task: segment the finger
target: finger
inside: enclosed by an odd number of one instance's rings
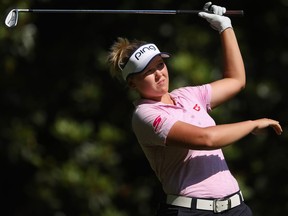
[[[214,14],[218,14],[218,16],[220,11],[219,10],[219,6],[213,5],[211,6],[211,10]]]
[[[272,129],[273,128],[277,135],[281,135],[283,131],[281,125],[278,123],[274,125],[271,125]]]
[[[206,18],[210,19],[214,16],[216,15],[204,12],[199,12],[198,15],[203,18],[208,19]]]
[[[204,8],[203,6],[204,11],[209,11],[209,8],[212,4],[212,2],[207,2],[206,4],[205,2]]]

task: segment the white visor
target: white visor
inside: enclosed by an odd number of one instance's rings
[[[128,76],[128,75],[141,72],[143,71],[155,56],[160,55],[161,55],[162,58],[166,58],[171,57],[169,53],[160,52],[156,45],[151,43],[143,45],[136,50],[130,57],[128,61],[124,67],[122,71],[122,75],[124,80],[126,80]]]

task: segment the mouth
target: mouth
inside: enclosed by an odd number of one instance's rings
[[[158,80],[157,85],[163,85],[165,81],[165,79],[163,79],[159,81]]]

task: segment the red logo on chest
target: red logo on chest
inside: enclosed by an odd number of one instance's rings
[[[195,104],[193,108],[194,110],[199,111],[200,111],[201,107],[197,104]]]

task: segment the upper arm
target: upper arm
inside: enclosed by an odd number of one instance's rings
[[[171,128],[167,136],[166,141],[166,145],[169,146],[173,146],[186,148],[198,150],[203,150],[209,148],[209,146],[211,146],[209,134],[207,132],[204,128],[199,127],[180,121],[178,121],[174,123],[174,124]]]
[[[244,88],[243,83],[237,80],[238,79],[228,78],[223,78],[225,79],[218,80],[214,82],[211,83],[211,87],[212,91],[211,96],[211,104],[210,102],[211,108],[213,108],[219,105],[228,100],[234,96],[238,93]]]

